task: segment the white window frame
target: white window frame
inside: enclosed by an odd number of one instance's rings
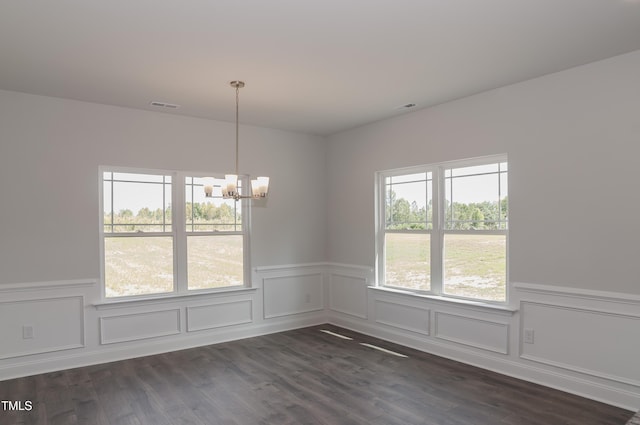
[[[241,231],[189,232],[186,228],[186,177],[201,177],[210,176],[223,179],[223,175],[208,173],[136,168],[113,166],[99,166],[99,241],[101,298],[103,302],[115,302],[162,298],[201,294],[207,294],[245,288],[251,288],[250,245],[251,212],[250,199],[243,199],[239,200],[242,217]],[[172,227],[171,232],[148,232],[143,236],[173,236],[173,291],[153,294],[129,295],[113,297],[106,297],[105,268],[105,238],[112,237],[141,237],[136,233],[121,233],[116,236],[104,232],[104,172],[171,176],[171,217]],[[206,236],[243,235],[243,285],[238,285],[200,289],[188,290],[187,261],[187,239],[188,235]],[[242,187],[247,188],[251,186],[247,176],[238,176]]]
[[[445,215],[445,169],[460,168],[508,162],[506,154],[477,158],[395,169],[376,172],[375,179],[375,223],[376,227],[375,244],[375,280],[377,288],[384,288],[422,295],[430,295],[445,299],[470,301],[490,304],[505,305],[509,304],[509,240],[508,219],[506,230],[446,230]],[[472,234],[505,235],[506,241],[505,299],[501,301],[467,297],[444,293],[444,239],[446,234]],[[392,230],[386,229],[385,215],[386,211],[386,187],[385,180],[389,177],[421,173],[432,172],[432,230]],[[385,237],[387,233],[430,234],[430,267],[431,271],[430,280],[430,290],[426,291],[397,286],[385,285]]]

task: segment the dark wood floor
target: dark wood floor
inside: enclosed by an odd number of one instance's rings
[[[5,381],[0,382],[0,400],[32,400],[34,409],[29,412],[9,412],[0,410],[0,424],[147,424],[154,425],[177,424],[392,424],[489,425],[624,424],[633,414],[624,410],[420,352],[328,325],[325,325],[204,347]],[[371,343],[410,356],[402,358],[363,346],[359,342]],[[325,333],[319,329],[328,329],[355,338],[350,342]]]

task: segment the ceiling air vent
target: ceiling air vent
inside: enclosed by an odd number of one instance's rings
[[[165,108],[172,109],[176,109],[180,107],[179,105],[167,103],[165,102],[153,101],[149,103],[151,106]]]
[[[406,103],[408,104],[401,105],[395,108],[395,109],[399,110],[408,109],[414,108],[416,105],[416,103]]]

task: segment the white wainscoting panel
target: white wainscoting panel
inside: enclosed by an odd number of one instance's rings
[[[264,277],[262,281],[263,285],[264,303],[264,318],[267,319],[324,310],[323,274],[320,272],[314,273],[312,272],[307,274],[299,274],[268,277]]]
[[[138,340],[171,335],[178,334],[181,332],[180,316],[180,308],[164,310],[100,317],[100,340],[101,344],[108,344]]]
[[[375,305],[375,321],[378,323],[425,335],[430,335],[430,309],[415,307],[404,304],[386,301],[376,300]]]
[[[355,276],[333,272],[330,273],[329,282],[330,303],[329,308],[334,311],[364,319],[367,319],[367,299],[368,289],[367,291],[368,282],[366,277]]]
[[[1,359],[65,350],[84,347],[84,296],[70,296],[65,297],[22,300],[0,303],[0,353]],[[25,338],[25,327],[32,329],[32,338]]]
[[[223,327],[249,323],[252,322],[252,300],[242,300],[231,302],[222,302],[204,305],[192,306],[187,307],[187,331],[190,332]]]
[[[521,343],[521,358],[598,377],[640,386],[640,361],[637,360],[640,337],[640,316],[560,305],[523,301],[521,305],[521,336],[526,329],[533,331],[533,343]],[[624,359],[635,359],[630,361]]]
[[[508,354],[509,340],[509,324],[505,323],[490,321],[466,316],[435,311],[435,335],[437,338],[485,350],[502,354]]]

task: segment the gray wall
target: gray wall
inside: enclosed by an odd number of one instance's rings
[[[637,256],[640,233],[640,197],[638,193],[640,154],[640,51],[550,75],[368,125],[330,137],[328,141],[328,222],[330,231],[327,240],[328,261],[373,267],[374,260],[374,173],[380,170],[502,153],[509,155],[510,242],[509,251],[510,281],[639,294]]]
[[[98,227],[98,165],[107,165],[192,171],[231,172],[234,166],[235,124],[67,100],[0,91],[0,283],[11,283],[99,278]],[[270,175],[271,191],[267,206],[253,208],[252,266],[325,261],[325,146],[323,138],[263,128],[240,126],[240,171],[254,175]]]
[[[382,121],[330,137],[326,142],[322,138],[263,128],[245,127],[241,129],[241,169],[249,173],[271,175],[272,189],[267,207],[253,208],[253,265],[290,264],[328,260],[338,263],[374,266],[373,175],[378,170],[507,152],[510,164],[510,280],[633,293],[639,293],[634,259],[639,232],[640,198],[637,194],[640,128],[637,112],[640,108],[640,52],[636,52]],[[225,172],[233,163],[234,125],[227,123],[0,91],[0,194],[0,283],[43,281],[98,277],[97,193],[98,165],[116,165],[151,168]]]

